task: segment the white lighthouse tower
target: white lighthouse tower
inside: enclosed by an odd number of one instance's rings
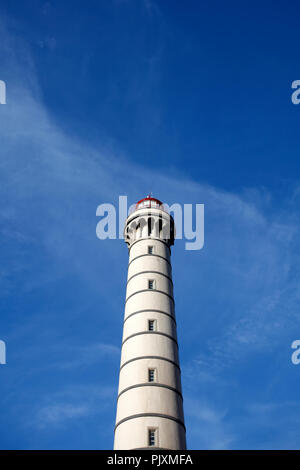
[[[186,441],[176,327],[171,262],[171,247],[174,243],[174,221],[161,202],[153,197],[148,196],[137,203],[135,209],[127,218],[124,235],[129,251],[129,260],[120,371],[114,445],[114,449],[169,449],[182,450],[186,449]]]

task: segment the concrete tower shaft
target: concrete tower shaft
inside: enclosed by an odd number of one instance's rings
[[[121,359],[115,433],[114,449],[186,449],[185,431],[176,327],[171,262],[171,247],[174,242],[174,220],[165,210],[162,203],[156,199],[148,197],[139,202],[126,221],[124,237],[129,249],[129,260]]]

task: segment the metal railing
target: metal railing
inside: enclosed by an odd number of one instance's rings
[[[129,215],[138,210],[152,209],[156,209],[161,210],[169,214],[169,207],[164,204],[159,204],[153,201],[144,201],[144,202],[132,205],[129,209],[128,214]]]

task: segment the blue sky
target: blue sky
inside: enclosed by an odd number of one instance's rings
[[[299,139],[300,107],[291,103],[291,82],[300,78],[299,45],[299,5],[295,2],[217,2],[141,0],[18,2],[18,7],[3,0],[0,9],[0,77],[7,85],[7,105],[0,105],[0,227],[1,245],[0,338],[7,343],[7,365],[0,365],[0,449],[112,449],[127,267],[127,249],[123,241],[96,239],[96,207],[103,202],[117,204],[119,195],[127,195],[130,205],[150,192],[167,203],[205,203],[205,245],[201,251],[185,251],[183,241],[178,240],[173,250],[173,271],[188,447],[192,449],[273,449],[300,448],[300,407],[298,390],[300,367],[291,363],[291,343],[300,337],[299,304],[300,295],[299,244]]]

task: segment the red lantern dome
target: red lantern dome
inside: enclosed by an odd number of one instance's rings
[[[137,209],[148,208],[155,208],[159,209],[159,208],[163,209],[163,203],[159,200],[149,195],[148,196],[144,198],[137,202],[136,207],[136,211]]]

